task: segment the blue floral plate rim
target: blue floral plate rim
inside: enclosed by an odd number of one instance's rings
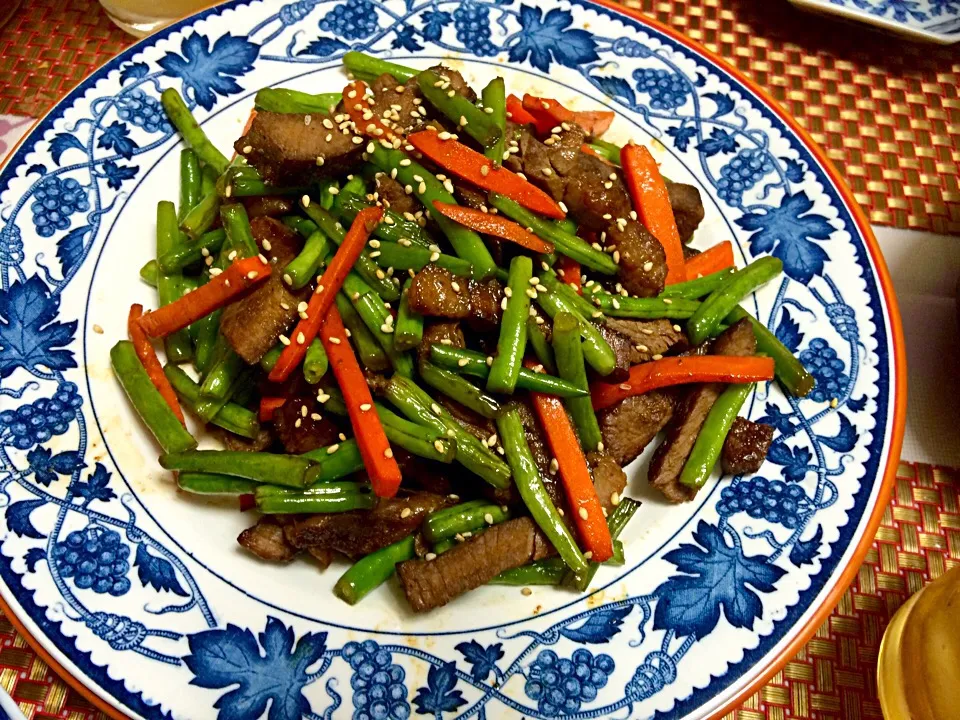
[[[913,39],[946,45],[960,42],[960,4],[955,0],[789,0],[792,4],[805,9],[861,22],[891,31]]]

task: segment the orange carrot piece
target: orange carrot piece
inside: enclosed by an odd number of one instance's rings
[[[301,318],[268,377],[271,382],[284,382],[303,359],[311,342],[315,339],[330,307],[348,274],[362,251],[369,235],[379,222],[383,214],[382,207],[367,207],[358,213],[338,250],[328,265],[309,300],[305,318]]]
[[[362,459],[374,492],[378,497],[394,497],[401,483],[401,473],[374,405],[371,393],[347,336],[341,317],[335,306],[329,306],[320,334],[320,338],[328,357],[330,365],[342,394]]]
[[[507,118],[518,125],[536,124],[536,118],[532,115],[523,107],[523,103],[521,99],[511,93],[506,100],[506,104]]]
[[[730,268],[734,266],[734,259],[731,241],[723,241],[694,256],[686,261],[686,277],[691,280]]]
[[[537,253],[548,254],[554,251],[553,244],[543,240],[520,225],[499,215],[495,215],[475,209],[457,205],[444,203],[435,200],[433,204],[437,211],[454,221],[477,232],[497,237],[511,242]]]
[[[143,313],[142,305],[136,303],[130,307],[128,318],[128,334],[137,355],[145,369],[151,381],[166,402],[183,425],[185,426],[185,420],[176,394],[164,372],[163,368],[149,339],[140,326],[139,321]]]
[[[186,327],[214,311],[227,305],[256,285],[264,281],[270,276],[271,266],[257,257],[238,259],[225,270],[197,289],[184,295],[177,300],[154,311],[144,314],[139,320],[139,325],[147,335],[154,338],[163,337]]]
[[[362,80],[355,80],[346,86],[342,91],[343,107],[356,127],[358,133],[376,139],[384,139],[391,142],[403,138],[384,123],[382,119],[373,114],[370,118],[364,119],[364,112],[372,112],[371,107],[367,101],[366,94],[368,87]]]
[[[278,397],[265,397],[260,398],[259,411],[259,420],[262,422],[272,422],[275,411],[284,405],[286,398]]]
[[[609,407],[624,399],[664,387],[699,382],[723,382],[736,384],[772,380],[774,376],[774,358],[754,356],[737,357],[709,356],[670,357],[633,366],[630,371],[628,380],[619,384],[595,382],[590,387],[593,407],[596,411]]]
[[[523,100],[523,107],[535,120],[537,132],[543,135],[549,134],[553,128],[564,123],[575,123],[584,129],[590,136],[599,136],[609,128],[615,116],[612,111],[571,111],[555,100],[526,94]]]
[[[572,287],[580,294],[582,294],[581,265],[576,261],[562,254],[557,256],[556,269],[557,274],[563,282]]]
[[[447,171],[485,190],[499,193],[513,200],[529,210],[557,219],[565,218],[565,213],[550,196],[518,175],[502,167],[498,168],[485,156],[452,139],[443,140],[435,130],[427,130],[411,134],[406,141],[429,159]]]
[[[556,396],[531,392],[533,405],[546,435],[547,441],[557,462],[560,477],[572,514],[572,518],[577,530],[581,547],[592,554],[591,560],[602,563],[613,555],[613,547],[611,535],[579,441],[561,401]]]
[[[655,160],[647,148],[633,143],[629,143],[621,149],[621,164],[634,207],[641,221],[663,246],[666,257],[667,268],[666,285],[682,282],[686,279],[685,266],[682,245],[677,228],[666,185]]]

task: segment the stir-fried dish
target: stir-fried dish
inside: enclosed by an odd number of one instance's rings
[[[636,511],[623,469],[665,430],[650,463],[649,480],[671,503],[691,500],[720,463],[727,474],[756,472],[772,441],[772,428],[737,416],[756,383],[778,379],[787,392],[805,395],[814,382],[796,358],[738,304],[782,269],[771,256],[737,269],[729,240],[698,252],[687,245],[705,214],[697,188],[663,179],[651,153],[641,145],[617,146],[602,139],[614,113],[572,111],[551,98],[507,95],[502,77],[475,93],[458,72],[441,65],[421,72],[355,52],[343,58],[350,80],[341,93],[313,95],[286,89],[263,89],[231,161],[210,142],[174,89],[163,92],[163,107],[190,147],[181,152],[180,200],[157,205],[156,257],[140,273],[158,292],[158,309],[130,308],[128,336],[111,351],[114,370],[134,407],[163,450],[159,460],[186,493],[234,495],[260,518],[238,537],[239,544],[265,561],[288,562],[303,553],[325,569],[338,554],[353,563],[335,585],[338,596],[353,604],[395,574],[413,610],[428,611],[486,583],[588,587],[600,564],[626,562],[619,536]],[[222,437],[223,450],[200,450],[185,424],[184,409]],[[759,498],[734,498],[755,518],[766,512]],[[162,339],[165,366],[153,348]]]

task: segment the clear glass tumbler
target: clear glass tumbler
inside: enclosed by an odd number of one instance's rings
[[[168,24],[205,7],[215,4],[215,0],[99,0],[107,14],[114,23],[127,32],[138,37],[143,37]]]

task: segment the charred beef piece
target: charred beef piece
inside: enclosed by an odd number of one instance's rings
[[[478,210],[483,210],[487,209],[487,197],[485,193],[471,187],[461,184],[455,185],[454,194],[458,204]]]
[[[467,325],[476,332],[488,332],[498,328],[501,320],[502,312],[501,303],[503,296],[503,289],[499,281],[495,277],[483,282],[469,280],[469,314],[467,318]]]
[[[261,559],[276,562],[290,562],[297,553],[297,549],[290,545],[285,537],[284,528],[274,522],[270,516],[262,516],[256,525],[242,531],[236,540],[240,545]]]
[[[669,182],[667,184],[669,198],[675,219],[679,235],[684,243],[689,242],[698,226],[704,217],[705,213],[699,190],[694,186],[688,184]]]
[[[377,117],[384,118],[392,123],[392,127],[402,130],[402,134],[407,134],[423,128],[425,118],[420,113],[419,109],[421,96],[415,80],[405,84],[399,83],[392,75],[385,73],[378,77],[371,87],[373,92],[374,102],[370,109]]]
[[[637,396],[627,398],[613,406],[598,413],[598,419],[606,452],[621,466],[631,463],[668,423],[674,412],[674,402],[670,394],[657,390]]]
[[[606,318],[606,327],[626,337],[631,344],[630,363],[637,364],[650,361],[655,356],[681,352],[689,348],[689,342],[681,327],[668,319],[646,320],[638,320],[614,318]]]
[[[379,172],[376,177],[376,187],[379,201],[383,203],[384,207],[401,214],[408,213],[416,213],[419,208],[419,204],[412,196],[405,193],[402,185],[388,175]]]
[[[275,217],[288,214],[294,209],[294,204],[290,197],[286,196],[256,196],[241,198],[250,219],[265,216]]]
[[[456,319],[466,318],[470,312],[470,297],[467,279],[457,277],[444,268],[430,264],[415,274],[408,292],[408,302],[411,310],[425,316],[444,317]]]
[[[730,474],[744,474],[757,472],[763,463],[773,439],[774,430],[772,426],[760,423],[756,423],[737,416],[725,440],[722,451],[722,463],[724,472]]]
[[[710,410],[725,387],[724,383],[701,383],[688,388],[679,401],[665,438],[654,454],[649,467],[648,476],[650,483],[661,491],[668,500],[675,503],[691,500],[696,494],[697,490],[679,483],[679,476]],[[718,337],[713,346],[713,353],[717,355],[740,356],[753,355],[756,349],[756,340],[752,327],[746,318],[734,324]]]
[[[477,95],[468,84],[461,74],[457,71],[440,64],[430,67],[430,70],[438,75],[443,79],[449,82],[448,88],[453,90],[473,103],[477,101]]]
[[[465,339],[458,322],[435,322],[425,325],[423,336],[417,351],[419,360],[430,359],[430,347],[435,344],[445,345],[461,349],[466,347]]]
[[[322,548],[339,552],[352,559],[361,557],[400,540],[418,529],[426,515],[454,503],[450,498],[423,492],[413,492],[404,497],[380,498],[372,510],[357,510],[338,513],[312,515],[295,523],[286,536],[296,548]]]
[[[605,243],[615,247],[620,254],[618,277],[624,288],[631,294],[640,297],[652,297],[658,295],[663,289],[667,271],[665,253],[661,244],[645,227],[638,222],[627,219],[625,223],[608,226]]]
[[[625,381],[628,377],[634,351],[633,346],[629,339],[607,325],[599,325],[598,329],[603,338],[614,352],[616,363],[613,371],[606,376],[604,380],[612,383]]]
[[[256,452],[264,451],[271,446],[274,440],[274,435],[268,427],[262,426],[256,438],[247,438],[211,425],[208,427],[212,434],[222,442],[226,450],[233,451]]]
[[[554,550],[529,517],[522,517],[489,527],[484,533],[456,546],[432,560],[410,560],[398,565],[397,570],[401,585],[413,611],[424,612],[444,605],[465,592],[479,587],[506,570],[549,556]]]
[[[308,548],[307,551],[313,558],[321,570],[325,570],[332,563],[334,556],[334,552],[330,550],[319,548]]]
[[[309,294],[309,287],[295,294],[290,292],[282,280],[282,273],[275,269],[268,279],[238,301],[227,306],[222,312],[220,328],[221,332],[237,354],[248,364],[256,364],[276,343],[280,335],[288,331],[298,318],[296,309],[299,302]],[[283,268],[296,256],[300,249],[302,242],[298,234],[277,220],[267,217],[253,218],[250,224],[252,233],[263,253],[275,267]]]
[[[448,465],[418,457],[395,445],[393,451],[403,479],[404,487],[412,487],[430,493],[438,495],[447,495],[458,492],[451,478]]]
[[[594,485],[602,507],[609,513],[613,512],[626,486],[627,478],[622,468],[613,457],[604,453],[594,452],[587,455],[587,461],[590,466]]]
[[[322,414],[323,408],[313,395],[292,395],[274,414],[274,430],[286,453],[293,454],[300,454],[336,443],[341,429]],[[315,419],[319,415],[319,420]]]
[[[243,154],[258,171],[266,182],[278,186],[305,186],[314,181],[347,172],[358,162],[363,151],[362,144],[354,144],[352,133],[344,134],[338,129],[325,127],[323,121],[330,118],[322,113],[302,114],[258,111],[248,132],[234,143],[236,152]],[[319,165],[318,158],[323,158],[323,163]]]
[[[457,423],[461,425],[468,433],[485,442],[489,437],[497,432],[497,428],[493,420],[485,418],[452,399],[442,394],[438,394],[436,399],[439,405],[446,409]]]

